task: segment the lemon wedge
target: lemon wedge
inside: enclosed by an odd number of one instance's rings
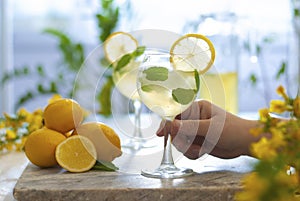
[[[186,34],[174,42],[170,50],[171,57],[170,60],[173,65],[177,70],[188,71],[194,71],[194,69],[198,70],[199,74],[202,74],[209,70],[214,62],[215,58],[215,50],[212,42],[206,37],[200,34]]]
[[[122,32],[115,32],[108,36],[103,45],[104,51],[105,56],[108,61],[112,63],[118,60],[123,56],[126,54],[131,53],[136,50],[138,46],[138,42],[137,41],[133,36],[128,33]]]

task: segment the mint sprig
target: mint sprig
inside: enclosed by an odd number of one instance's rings
[[[121,57],[117,62],[115,68],[116,71],[118,71],[122,69],[124,67],[129,64],[132,59],[136,59],[137,58],[143,54],[145,50],[145,46],[140,46],[136,48],[136,50],[131,53],[126,54]]]

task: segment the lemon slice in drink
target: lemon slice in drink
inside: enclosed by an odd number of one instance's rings
[[[170,50],[171,58],[171,62],[177,70],[188,71],[192,71],[197,68],[199,74],[203,74],[211,67],[214,62],[215,58],[215,50],[212,42],[206,37],[202,35],[198,34],[186,34],[178,39],[178,40],[174,42]]]
[[[127,33],[123,32],[115,32],[108,36],[108,37],[105,41],[103,46],[106,59],[110,62],[112,63],[116,61],[126,54],[131,53],[136,50],[137,46],[138,48],[138,43],[136,39],[131,35]]]

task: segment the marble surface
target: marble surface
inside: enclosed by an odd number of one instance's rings
[[[129,149],[123,149],[122,156],[114,160],[114,164],[120,168],[117,172],[110,172],[92,171],[84,173],[75,174],[69,173],[60,168],[41,169],[31,164],[27,159],[23,152],[15,152],[4,154],[0,154],[0,201],[31,200],[45,200],[50,199],[44,195],[49,195],[52,200],[94,200],[96,196],[98,200],[137,200],[141,201],[154,200],[199,200],[199,196],[205,200],[232,200],[233,193],[240,188],[240,179],[246,173],[252,170],[252,166],[256,161],[256,159],[244,156],[233,159],[225,160],[206,155],[196,160],[190,160],[186,158],[180,153],[173,149],[174,159],[178,167],[191,167],[196,173],[192,176],[180,179],[163,180],[146,178],[140,175],[141,169],[158,167],[162,154],[162,138],[156,137],[154,133],[158,127],[159,120],[155,117],[147,117],[144,121],[142,129],[148,142],[149,147],[136,151]],[[133,130],[131,126],[123,127],[124,124],[129,125],[133,120],[129,118],[122,121],[119,125],[111,120],[100,120],[113,126],[119,134],[123,143],[127,139],[131,137],[128,133],[132,133]],[[128,130],[121,130],[124,128],[128,128]]]
[[[225,160],[213,157],[208,155],[196,160],[189,160],[183,157],[175,162],[179,166],[185,166],[192,167],[195,172],[193,176],[177,179],[153,179],[144,177],[140,175],[140,168],[148,167],[147,163],[142,162],[133,166],[134,161],[127,167],[122,166],[119,171],[114,172],[91,171],[84,173],[69,173],[60,168],[41,169],[33,165],[28,161],[23,153],[11,153],[0,156],[0,200],[6,201],[25,200],[64,200],[96,200],[127,200],[157,200],[187,200],[199,200],[199,196],[205,200],[232,200],[232,196],[240,187],[240,180],[243,175],[252,170],[252,164],[257,161],[252,158],[243,156],[235,159]],[[119,166],[122,164],[122,159],[129,160],[126,158],[121,158],[113,163]]]
[[[45,200],[69,201],[74,200],[90,200],[105,201],[109,200],[120,201],[136,201],[161,200],[165,201],[184,200],[197,201],[201,200],[206,201],[211,200],[215,201],[222,200],[233,200],[234,194],[241,188],[240,179],[245,174],[228,171],[217,171],[202,173],[195,173],[194,175],[178,179],[155,179],[143,177],[139,174],[128,174],[117,172],[109,172],[91,171],[84,173],[74,174],[62,171],[60,168],[42,169],[29,165],[18,182],[14,190],[14,195],[17,200],[29,201],[36,200],[42,201]]]

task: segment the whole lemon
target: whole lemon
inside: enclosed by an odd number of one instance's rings
[[[55,101],[48,104],[44,111],[44,122],[46,127],[57,131],[62,133],[66,133],[72,130],[77,126],[83,121],[84,114],[83,110],[79,104],[75,101],[74,100],[65,98],[66,99],[59,99]]]
[[[122,153],[121,148],[121,142],[119,137],[113,129],[107,125],[103,123],[99,122],[86,122],[77,127],[74,131],[72,135],[81,135],[86,137],[93,142],[94,145],[96,149],[97,155],[97,160],[102,161],[106,161],[110,162],[112,161],[117,157],[121,156]]]
[[[53,130],[52,130],[45,127],[42,128],[37,130],[31,133],[28,137],[25,143],[24,150],[25,148],[25,153],[30,162],[31,162],[35,165],[41,167],[51,167],[57,165],[57,162],[55,156],[55,152],[56,146],[66,139],[66,138],[63,134]]]

